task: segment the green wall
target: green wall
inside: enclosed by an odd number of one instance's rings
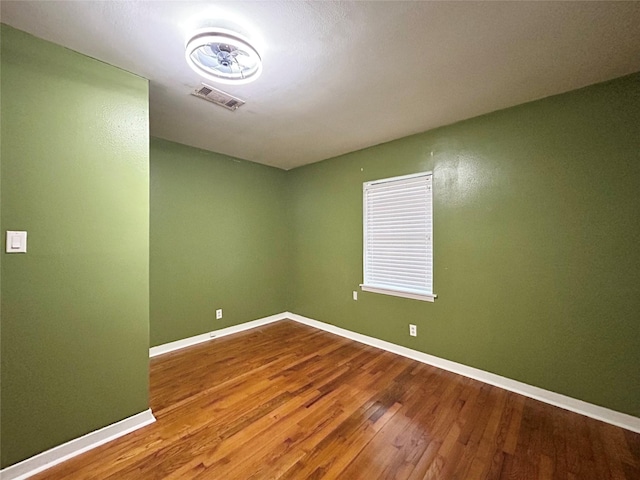
[[[289,311],[640,417],[640,73],[631,76],[505,110],[290,171],[288,179],[293,263]],[[356,302],[350,296],[362,281],[362,182],[432,169],[434,173],[434,287],[439,299],[432,303],[362,292]],[[418,338],[408,336],[408,323],[418,326]]]
[[[1,463],[3,467],[142,411],[148,409],[148,284],[149,213],[148,132],[148,83],[144,79],[3,25],[1,29],[1,230],[28,230],[28,254],[2,254],[2,316]]]
[[[289,240],[286,210],[286,172],[281,170],[158,139],[151,138],[151,231],[150,254],[151,345],[158,345],[286,311],[289,265]],[[214,311],[223,308],[223,319],[216,320]]]
[[[2,25],[1,228],[29,231],[29,254],[1,254],[1,450],[3,467],[148,408],[148,346],[180,339],[287,310],[640,417],[640,194],[640,74],[523,105],[287,172],[154,138],[149,151],[147,81]],[[362,182],[426,170],[434,171],[435,261],[435,304],[363,292],[355,302],[350,295],[362,280]],[[408,337],[408,323],[418,324],[418,338]],[[224,309],[224,319],[215,321],[216,308]]]

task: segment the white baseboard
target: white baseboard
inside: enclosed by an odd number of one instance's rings
[[[156,421],[150,409],[144,411],[65,443],[1,470],[0,475],[1,480],[23,480],[78,455],[152,423]]]
[[[619,412],[547,390],[451,361],[372,337],[354,332],[329,324],[288,312],[285,312],[284,317],[312,327],[320,329],[355,341],[375,347],[424,363],[510,391],[592,418],[635,432],[640,434],[640,418]]]
[[[171,342],[150,348],[150,357],[154,357],[160,355],[191,346],[228,335],[241,332],[247,330],[288,318],[285,313],[280,313],[229,327],[213,331],[183,339]]]
[[[279,314],[181,340],[150,348],[150,357],[166,353],[216,338],[264,325],[284,319],[288,319],[362,343],[375,347],[427,364],[510,391],[580,414],[635,432],[640,433],[640,418],[619,412],[521,382],[465,365],[428,354],[372,337],[361,334],[319,321],[289,312],[284,312]]]
[[[640,418],[619,412],[491,373],[358,333],[316,320],[289,312],[278,314],[151,348],[150,357],[156,356],[227,335],[247,330],[285,319],[289,319],[309,326],[387,351],[510,391],[589,417],[635,432],[640,433]],[[150,410],[145,411],[41,453],[21,462],[0,470],[0,480],[23,480],[75,456],[154,422],[155,418]]]

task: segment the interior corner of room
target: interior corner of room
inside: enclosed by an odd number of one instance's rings
[[[4,231],[28,231],[28,253],[1,254],[1,468],[5,468],[84,435],[144,412],[149,408],[149,348],[242,326],[257,319],[286,317],[283,312],[556,393],[635,418],[640,417],[640,218],[640,72],[633,73],[287,170],[244,160],[150,135],[148,80],[2,24],[1,113],[1,226]],[[362,291],[363,182],[427,171],[433,172],[433,276],[437,300],[426,302]],[[417,336],[409,336],[409,324],[417,326]]]

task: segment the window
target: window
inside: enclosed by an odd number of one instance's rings
[[[433,292],[432,211],[432,172],[418,174],[385,179],[363,183],[364,231],[364,282],[361,286],[362,290],[433,302],[436,296]]]

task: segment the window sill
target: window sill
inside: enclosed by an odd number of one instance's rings
[[[423,301],[434,302],[437,297],[436,294],[425,295],[427,294],[418,294],[409,292],[370,286],[360,284],[360,287],[362,291],[377,293],[388,295],[395,296]]]

